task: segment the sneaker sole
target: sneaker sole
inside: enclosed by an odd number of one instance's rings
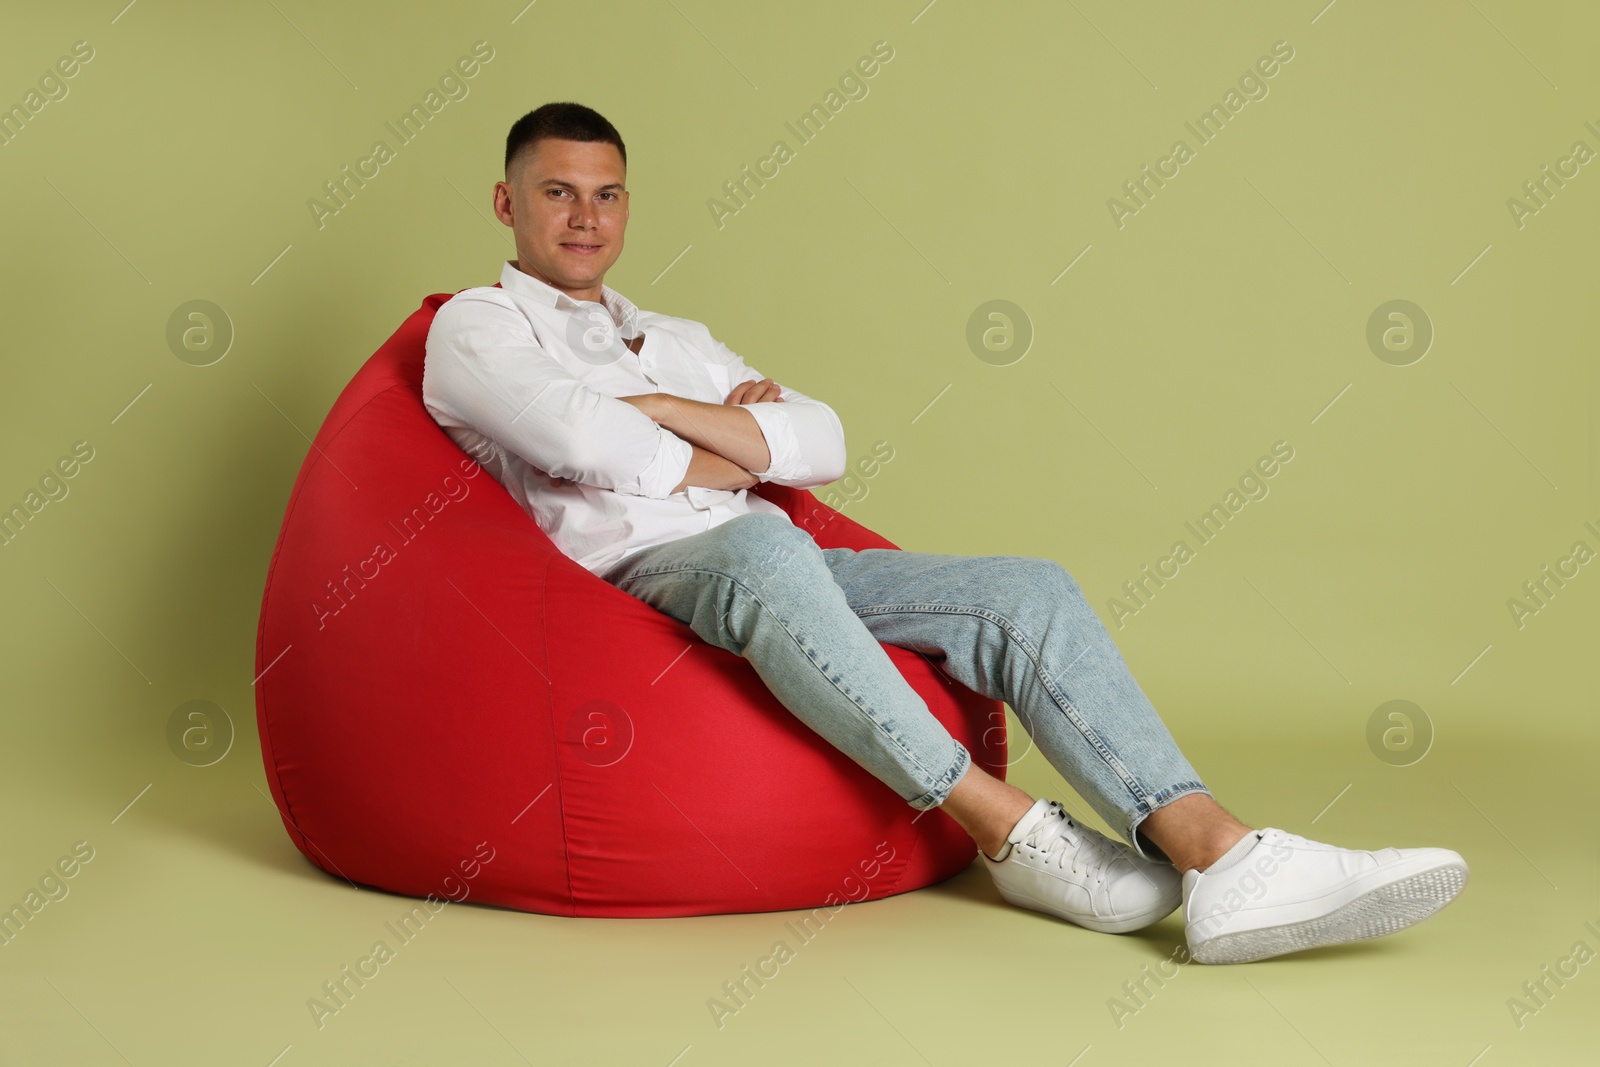
[[[1163,919],[1178,909],[1181,904],[1181,892],[1174,894],[1170,904],[1164,905],[1165,910],[1154,911],[1113,920],[1107,920],[1089,916],[1068,915],[1037,899],[1002,888],[996,882],[996,887],[1003,899],[1012,905],[1055,917],[1096,932],[1109,933],[1124,933],[1146,928]]]
[[[1467,883],[1467,868],[1460,863],[1447,863],[1382,885],[1361,894],[1328,914],[1304,921],[1220,935],[1190,949],[1192,959],[1209,964],[1245,963],[1315,947],[1371,939],[1391,934],[1428,918],[1452,901]]]

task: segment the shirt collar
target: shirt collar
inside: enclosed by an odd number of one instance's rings
[[[503,289],[510,290],[561,310],[576,311],[593,302],[575,300],[564,292],[522,271],[511,261],[505,261],[500,281]],[[618,323],[618,335],[624,340],[631,340],[638,331],[638,309],[631,301],[609,286],[602,284],[603,301],[614,321]]]

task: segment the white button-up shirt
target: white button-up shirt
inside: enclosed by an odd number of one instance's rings
[[[597,575],[636,550],[712,528],[738,515],[763,511],[786,515],[777,505],[749,492],[692,487],[672,492],[687,474],[691,444],[617,397],[660,392],[721,405],[736,385],[765,378],[696,321],[640,310],[617,291],[602,285],[603,304],[574,298],[505,262],[499,287],[466,288],[439,307],[427,337],[423,387],[425,409],[454,441],[493,475],[564,554]],[[782,400],[740,405],[754,417],[772,455],[769,469],[756,473],[760,481],[801,488],[824,485],[842,476],[847,462],[842,424],[831,407],[780,383]],[[625,345],[643,331],[637,355]]]

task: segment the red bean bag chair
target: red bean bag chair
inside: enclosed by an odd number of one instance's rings
[[[268,572],[258,629],[256,711],[266,778],[291,840],[312,863],[349,882],[423,898],[478,901],[526,911],[567,916],[654,917],[814,908],[910,891],[952,877],[972,861],[977,847],[944,811],[919,812],[793,716],[767,689],[747,660],[703,641],[687,626],[627,594],[567,558],[510,496],[435,424],[420,399],[425,337],[444,293],[428,296],[338,396],[298,474]],[[916,652],[886,645],[892,660],[948,730],[992,773],[1003,777],[1006,759],[1004,705],[969,691]],[[803,491],[764,483],[754,490],[780,506],[823,547],[897,547]]]

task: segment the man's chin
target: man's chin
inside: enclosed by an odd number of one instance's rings
[[[559,247],[551,256],[534,259],[530,257],[518,257],[518,267],[528,274],[530,264],[534,269],[536,276],[561,289],[579,289],[590,288],[601,283],[606,273],[620,256],[620,249],[608,245],[602,252],[590,257],[574,255]]]

